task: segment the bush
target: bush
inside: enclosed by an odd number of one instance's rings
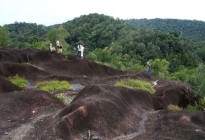
[[[196,105],[189,105],[184,109],[189,110],[198,110]]]
[[[141,70],[145,71],[147,69],[145,67],[139,64],[135,64],[131,66],[130,67],[131,70],[136,70],[137,71]]]
[[[205,66],[204,64],[200,64],[197,68],[187,69],[189,68],[184,68],[176,72],[171,74],[169,77],[169,79],[175,80],[179,80],[183,82],[185,82],[191,84],[194,88],[194,94],[198,96],[204,97],[205,95]]]
[[[49,92],[57,90],[71,90],[73,89],[71,85],[66,81],[60,81],[54,80],[52,81],[48,81],[38,82],[37,84],[37,88],[41,89],[42,90],[48,91]]]
[[[151,60],[149,61],[151,65],[152,72],[152,76],[153,75],[160,78],[166,78],[169,73],[168,70],[169,66],[169,62],[167,60],[163,59],[154,59],[156,60]]]
[[[24,78],[17,75],[13,76],[12,76],[8,78],[9,81],[14,84],[20,87],[25,88],[27,86],[27,82]]]
[[[195,69],[192,69],[184,68],[176,72],[171,74],[169,77],[169,79],[181,81],[186,82],[190,82],[188,83],[192,84],[190,83],[192,78],[195,73]]]
[[[188,110],[196,110],[205,111],[205,97],[201,99],[200,99],[198,104],[194,105],[189,105],[185,108]]]
[[[131,79],[127,78],[129,79],[123,79],[117,82],[115,85],[116,86],[124,87],[134,89],[141,89],[147,91],[151,93],[154,93],[155,92],[154,88],[153,88],[151,83],[143,81]]]

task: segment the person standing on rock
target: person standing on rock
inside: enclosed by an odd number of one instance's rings
[[[149,79],[151,76],[151,66],[149,62],[147,62],[147,66],[148,66],[146,73],[146,74]]]
[[[81,59],[83,59],[84,46],[82,44],[81,47]]]
[[[57,50],[56,49],[52,44],[51,42],[50,44],[50,49],[51,53],[53,53]]]
[[[83,55],[84,47],[79,41],[77,48],[77,58],[79,58],[83,59]]]
[[[62,49],[63,47],[60,43],[58,39],[56,42],[57,49],[57,53],[61,53],[62,55]]]

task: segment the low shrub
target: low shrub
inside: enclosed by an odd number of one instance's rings
[[[199,110],[196,108],[199,108],[195,105],[189,105],[184,109],[189,110]]]
[[[201,99],[200,99],[198,104],[194,105],[189,105],[184,109],[191,110],[196,110],[205,111],[205,97]]]
[[[141,89],[147,91],[151,93],[154,93],[155,92],[154,88],[153,88],[151,83],[149,82],[142,81],[128,78],[127,79],[123,79],[117,82],[115,85],[116,86],[124,87],[134,89]]]

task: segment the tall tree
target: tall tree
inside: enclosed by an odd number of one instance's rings
[[[0,47],[5,47],[9,45],[10,41],[10,34],[7,28],[5,27],[0,27]]]
[[[48,34],[47,39],[48,37],[49,42],[53,44],[54,46],[56,45],[56,41],[59,40],[62,45],[64,46],[63,49],[64,51],[63,52],[67,53],[69,47],[69,43],[68,45],[66,41],[65,43],[65,37],[66,39],[69,35],[68,32],[66,32],[62,25],[57,28],[55,28],[49,31]]]

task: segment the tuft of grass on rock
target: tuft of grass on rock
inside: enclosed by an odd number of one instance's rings
[[[126,78],[127,79],[123,79],[119,81],[114,85],[116,86],[123,87],[133,89],[139,89],[147,91],[151,93],[155,93],[155,92],[154,88],[153,88],[151,83],[149,82],[142,81],[134,79]]]
[[[66,81],[61,81],[54,80],[50,81],[37,82],[37,85],[36,83],[37,88],[45,91],[52,92],[50,91],[63,90],[71,90],[73,89],[71,85]]]
[[[183,110],[181,107],[174,105],[171,104],[167,106],[167,109],[172,110],[179,110],[177,111],[182,110]]]
[[[25,88],[27,86],[27,82],[25,78],[24,80],[24,78],[19,76],[20,75],[14,75],[16,76],[12,76],[8,77],[8,80],[12,83],[20,87]]]
[[[63,100],[65,98],[63,93],[58,93],[60,94],[56,94],[55,97],[60,100]]]

